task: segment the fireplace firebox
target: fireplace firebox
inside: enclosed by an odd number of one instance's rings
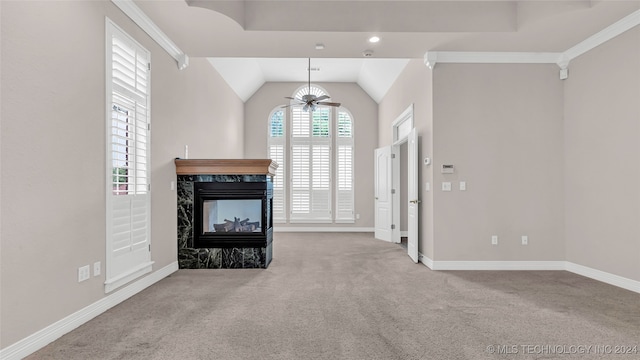
[[[265,246],[267,238],[267,233],[271,228],[271,192],[270,183],[239,182],[235,183],[201,183],[194,184],[195,201],[194,208],[195,229],[194,234],[194,248],[201,248],[258,247]]]

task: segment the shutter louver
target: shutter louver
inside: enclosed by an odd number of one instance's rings
[[[339,110],[337,122],[337,138],[336,169],[337,173],[336,178],[336,214],[335,218],[336,222],[351,223],[355,222],[354,209],[354,157],[353,150],[354,146],[352,129],[353,127],[351,116],[346,112]]]
[[[284,211],[284,216],[280,219],[285,222],[298,223],[355,223],[354,196],[355,167],[354,154],[353,119],[346,109],[329,107],[320,105],[313,111],[304,111],[302,106],[292,105],[287,112],[275,110],[270,117],[268,148],[269,156],[280,164],[274,179],[274,222],[279,211]],[[295,93],[294,98],[300,98],[308,94],[319,96],[326,95],[325,91],[313,85],[310,90],[306,86]],[[277,200],[278,196],[282,196],[282,201]],[[283,166],[286,160],[288,167]]]
[[[108,132],[107,147],[108,180],[107,197],[107,233],[106,292],[110,291],[142,275],[151,271],[150,242],[149,145],[149,89],[150,74],[149,69],[150,57],[148,52],[109,21],[107,52],[110,66],[107,70],[110,79],[107,83],[107,92],[111,102],[107,119]]]
[[[268,148],[269,156],[273,161],[277,162],[279,166],[273,179],[273,219],[274,223],[285,223],[287,218],[286,205],[286,190],[285,186],[286,166],[286,136],[285,138],[286,130],[284,115],[284,111],[278,109],[270,117],[269,129]]]

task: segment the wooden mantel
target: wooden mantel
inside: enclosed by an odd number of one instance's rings
[[[279,165],[275,162],[269,159],[180,159],[175,159],[176,175],[265,175],[274,176]]]

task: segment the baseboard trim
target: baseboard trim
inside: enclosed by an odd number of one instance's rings
[[[171,274],[178,270],[178,262],[176,261],[121,289],[56,322],[17,342],[3,349],[0,349],[0,360],[19,360],[33,353],[92,319]]]
[[[421,253],[419,253],[419,262],[423,263],[425,266],[432,270],[433,270],[433,260],[427,257]]]
[[[588,267],[570,262],[566,262],[566,270],[570,272],[596,280],[631,291],[638,293],[640,293],[640,281],[634,280]]]
[[[274,232],[369,232],[373,233],[375,228],[369,227],[280,227],[274,226]]]
[[[433,261],[432,270],[514,270],[565,270],[564,261]]]
[[[453,271],[460,270],[477,271],[490,270],[507,271],[511,270],[566,271],[590,278],[611,285],[635,292],[640,294],[640,281],[638,281],[581,265],[566,261],[435,261],[428,257],[420,253],[418,260],[431,270],[448,270]]]

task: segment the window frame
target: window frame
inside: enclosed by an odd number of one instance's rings
[[[150,190],[151,142],[150,138],[151,102],[151,53],[112,21],[105,17],[105,130],[106,219],[105,293],[108,293],[152,271],[151,248],[151,223]],[[133,86],[128,86],[114,76],[114,68],[125,63],[114,59],[114,38],[134,52],[132,68],[122,68],[133,72]],[[127,171],[127,192],[114,193],[114,177],[120,177],[119,171],[114,175],[114,169],[120,169],[119,165],[114,167],[113,145],[124,148]],[[115,97],[120,97],[121,105],[131,111],[126,114],[126,119],[113,119]],[[114,121],[127,125],[123,128],[116,126],[115,129],[125,129],[124,143],[113,140],[120,135],[114,136]],[[130,109],[123,105],[127,101],[131,103]],[[145,90],[139,91],[138,85]]]

